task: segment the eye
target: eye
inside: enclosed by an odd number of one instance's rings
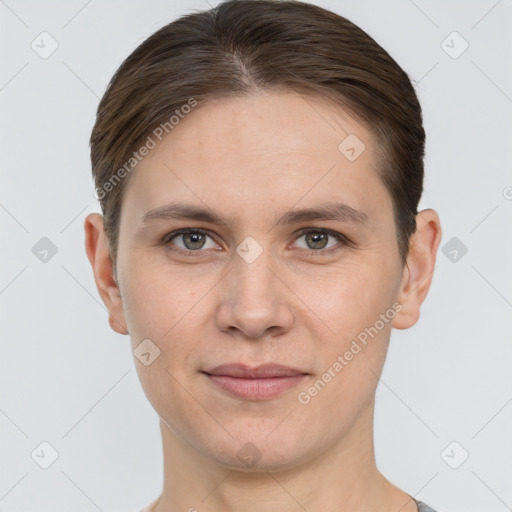
[[[326,229],[312,228],[305,228],[299,232],[299,236],[295,240],[295,245],[300,249],[305,249],[307,255],[316,255],[329,254],[351,244],[350,240],[340,233]],[[218,246],[211,236],[208,231],[198,228],[186,228],[167,234],[162,240],[161,244],[167,247],[174,252],[188,256],[200,255],[203,249],[217,249]]]
[[[309,249],[309,252],[316,253],[329,253],[340,249],[340,243],[341,246],[350,244],[347,238],[343,235],[330,230],[309,228],[301,231],[299,236],[296,240],[297,246],[304,249]],[[297,243],[300,239],[304,239],[302,243]]]
[[[166,236],[163,242],[166,245],[172,244],[179,248],[179,252],[197,252],[201,249],[209,249],[216,248],[217,245],[206,231],[196,228],[192,229],[186,228],[170,234],[171,235]]]

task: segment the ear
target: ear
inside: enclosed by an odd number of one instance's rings
[[[402,305],[402,310],[395,316],[392,326],[398,329],[406,329],[414,325],[419,319],[421,305],[426,297],[432,281],[435,266],[437,250],[441,240],[442,233],[438,214],[432,208],[420,211],[416,217],[417,231],[411,236],[409,252],[403,271],[399,295],[397,300]]]
[[[85,245],[87,256],[91,264],[97,288],[102,299],[109,312],[109,322],[112,329],[120,334],[128,334],[120,292],[113,271],[113,266],[108,247],[108,241],[104,230],[103,219],[102,215],[95,213],[87,215],[84,225],[85,233]]]

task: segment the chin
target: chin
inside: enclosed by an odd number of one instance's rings
[[[233,439],[205,447],[205,453],[209,458],[216,460],[218,464],[230,470],[247,473],[261,473],[283,471],[299,466],[309,458],[308,456],[313,457],[313,447],[305,446],[303,437],[299,438],[296,432],[290,433],[284,430],[278,435],[276,431],[267,438],[268,431],[257,436],[249,436],[245,431],[243,435],[234,434]]]

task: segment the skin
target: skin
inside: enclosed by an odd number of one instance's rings
[[[108,309],[110,326],[118,333],[130,335],[133,350],[145,339],[151,339],[161,353],[148,367],[135,358],[136,368],[145,394],[160,418],[164,456],[164,489],[154,509],[158,512],[268,511],[417,512],[411,497],[387,480],[376,467],[373,439],[373,421],[375,392],[388,349],[391,328],[407,329],[416,323],[429,288],[442,232],[438,215],[431,208],[419,212],[406,266],[402,266],[398,251],[391,197],[375,171],[376,145],[370,132],[352,117],[318,97],[283,91],[259,92],[241,97],[216,100],[196,108],[141,162],[130,177],[123,197],[117,261],[114,274],[101,214],[90,214],[85,221],[86,248],[100,295]],[[273,398],[260,401],[238,399],[224,393],[200,371],[233,361],[253,366],[269,362],[288,365],[308,373],[301,384]],[[397,301],[402,308],[307,405],[298,402],[298,393],[308,389],[346,352],[357,335],[375,323]],[[276,218],[291,210],[320,206],[330,201],[342,202],[367,214],[367,224],[334,220],[305,220],[289,225],[275,225]],[[165,219],[144,224],[141,219],[148,211],[175,201],[221,212],[227,223]],[[346,236],[352,245],[345,245],[329,236],[326,248],[298,232],[304,228],[328,229]],[[351,132],[367,147],[353,162],[338,150],[339,143]],[[264,252],[249,264],[235,250],[249,235],[257,241]],[[158,243],[168,234],[185,227],[208,229],[209,236],[193,240],[181,236]],[[251,467],[236,455],[246,444],[261,458]],[[175,252],[181,248],[192,254],[188,257]],[[336,246],[336,252],[322,252]]]

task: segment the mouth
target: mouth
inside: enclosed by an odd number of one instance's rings
[[[239,398],[256,401],[269,399],[275,397],[296,386],[301,382],[309,375],[308,373],[291,367],[273,364],[266,364],[253,368],[240,364],[228,364],[219,366],[207,371],[202,372],[209,380],[213,384],[218,388],[230,395]]]

